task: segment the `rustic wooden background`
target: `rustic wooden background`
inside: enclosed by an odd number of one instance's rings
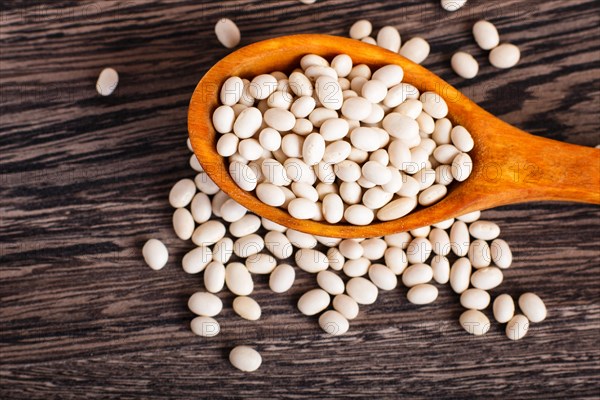
[[[600,208],[588,205],[536,203],[486,211],[486,217],[498,222],[515,255],[514,268],[508,271],[501,290],[515,295],[531,290],[540,294],[549,308],[549,317],[520,342],[509,342],[496,324],[485,338],[470,337],[458,325],[459,299],[445,288],[436,304],[419,309],[406,303],[404,288],[383,295],[376,304],[365,308],[346,336],[332,339],[322,334],[314,318],[301,317],[294,307],[300,294],[314,283],[303,274],[290,294],[273,296],[262,279],[255,298],[264,306],[260,324],[237,319],[230,308],[231,297],[224,294],[226,309],[220,318],[223,333],[214,339],[202,339],[191,335],[186,300],[199,286],[199,278],[185,274],[178,265],[188,246],[173,237],[167,193],[177,179],[191,176],[185,143],[187,105],[194,87],[208,67],[229,52],[218,44],[212,29],[219,17],[230,17],[240,25],[244,44],[285,34],[308,32],[345,35],[353,21],[368,17],[377,28],[387,24],[397,26],[405,39],[421,34],[432,43],[432,55],[424,64],[460,89],[491,112],[532,133],[586,146],[600,144],[600,13],[597,0],[473,1],[457,14],[447,14],[436,1],[321,1],[309,6],[296,1],[55,1],[13,0],[0,4],[1,174],[0,396],[4,399],[109,398],[309,398],[344,397],[517,398],[598,397],[600,393]],[[496,22],[503,40],[519,45],[524,55],[520,65],[509,71],[494,70],[471,38],[470,26],[481,17]],[[227,363],[228,350],[239,343],[257,346],[265,361],[260,371],[243,375]],[[146,238],[162,237],[171,250],[170,264],[158,273],[143,264],[140,249]],[[449,57],[459,48],[474,52],[482,67],[478,78],[467,83],[449,69]],[[105,65],[116,68],[122,76],[117,94],[101,99],[93,89],[98,74]]]

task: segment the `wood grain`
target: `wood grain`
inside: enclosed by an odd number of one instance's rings
[[[245,44],[280,35],[307,32],[345,35],[353,20],[369,18],[377,28],[389,24],[399,27],[404,40],[420,34],[432,43],[432,55],[424,64],[487,110],[519,128],[541,136],[590,147],[599,144],[600,43],[598,6],[594,0],[474,2],[455,14],[445,14],[436,1],[415,2],[320,1],[310,7],[295,1],[137,1],[13,1],[0,4],[0,219],[0,395],[8,399],[91,398],[392,398],[401,397],[597,398],[600,381],[600,278],[600,210],[590,205],[539,203],[497,208],[484,215],[502,225],[502,237],[511,244],[516,260],[501,289],[515,296],[532,289],[546,301],[550,318],[534,326],[525,340],[510,343],[496,324],[485,338],[469,337],[456,323],[461,310],[457,297],[444,287],[436,304],[419,309],[406,303],[404,288],[385,293],[353,322],[348,335],[333,339],[323,336],[314,319],[300,316],[294,305],[301,293],[314,285],[314,278],[302,273],[290,294],[272,296],[264,279],[258,279],[256,299],[262,304],[264,317],[259,324],[234,318],[230,295],[223,294],[222,334],[210,340],[194,337],[187,326],[192,316],[186,308],[187,297],[201,287],[201,278],[184,274],[178,263],[189,246],[173,237],[167,194],[172,183],[191,175],[185,146],[187,105],[196,84],[209,67],[229,52],[217,43],[212,31],[216,19],[227,16],[239,23]],[[494,70],[470,37],[470,26],[484,16],[498,25],[503,40],[518,44],[524,55],[519,66],[509,71]],[[265,361],[256,374],[242,374],[229,366],[226,354],[236,344],[256,345]],[[152,271],[142,263],[140,249],[146,238],[162,237],[171,251],[169,266],[160,272]],[[479,78],[469,82],[456,77],[449,68],[450,55],[459,48],[473,53],[482,66]],[[105,65],[119,70],[122,81],[115,96],[100,99],[93,88],[98,74]]]

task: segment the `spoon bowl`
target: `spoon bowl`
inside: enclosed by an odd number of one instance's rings
[[[600,150],[586,147],[573,145],[531,135],[502,121],[484,110],[439,77],[426,69],[397,54],[373,45],[350,39],[325,35],[307,34],[275,38],[249,45],[229,54],[208,71],[197,86],[191,99],[188,117],[188,130],[194,152],[209,177],[229,196],[255,214],[292,229],[316,235],[343,238],[363,238],[381,236],[410,230],[429,225],[472,212],[509,204],[543,200],[570,201],[600,204]],[[212,125],[212,113],[219,105],[219,95],[222,84],[232,75],[251,79],[256,75],[278,71],[290,72],[299,65],[300,59],[307,54],[317,54],[329,60],[339,54],[349,54],[355,64],[366,64],[375,69],[390,64],[396,64],[404,68],[404,81],[418,88],[420,92],[431,91],[437,93],[447,102],[449,110],[448,117],[454,125],[463,125],[471,134],[475,143],[474,149],[469,153],[473,161],[472,175],[464,182],[450,184],[447,196],[434,205],[418,209],[399,219],[386,222],[375,222],[366,226],[357,226],[345,223],[334,224],[292,218],[286,210],[264,204],[255,195],[239,188],[228,173],[228,161],[216,152],[218,136]]]

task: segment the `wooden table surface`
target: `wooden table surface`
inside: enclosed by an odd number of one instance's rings
[[[347,335],[330,339],[320,331],[315,318],[302,317],[294,306],[301,293],[314,285],[314,278],[301,273],[291,293],[274,296],[260,277],[255,298],[264,306],[261,322],[242,321],[231,312],[231,295],[223,293],[222,335],[208,340],[191,335],[188,325],[192,316],[186,306],[187,298],[201,287],[201,277],[184,274],[179,264],[190,245],[177,240],[172,232],[168,190],[177,179],[193,176],[187,164],[189,153],[185,146],[187,105],[195,85],[211,65],[228,53],[217,41],[212,30],[217,19],[228,16],[238,22],[245,44],[280,35],[305,32],[345,35],[355,19],[369,18],[377,28],[390,24],[398,28],[405,39],[421,34],[432,44],[432,54],[424,64],[463,91],[490,112],[534,134],[586,146],[600,144],[600,13],[597,0],[474,1],[455,15],[444,12],[436,1],[324,1],[308,6],[297,1],[52,1],[6,1],[0,5],[1,173],[0,395],[4,399],[110,398],[393,398],[397,397],[462,398],[488,397],[519,398],[599,397],[600,393],[600,208],[591,205],[534,203],[486,211],[485,217],[498,222],[516,257],[501,288],[492,293],[536,291],[545,301],[550,312],[547,321],[533,325],[526,339],[510,343],[497,323],[483,339],[467,335],[457,323],[461,310],[457,296],[444,286],[435,305],[418,308],[407,303],[404,288],[382,294],[376,304],[364,307]],[[524,54],[519,66],[506,72],[493,69],[470,35],[472,23],[485,17],[497,24],[503,41],[515,42]],[[248,375],[233,369],[226,359],[230,349],[239,343],[258,347],[265,361],[259,371]],[[143,264],[140,250],[145,239],[162,237],[172,252],[166,269],[156,273]],[[472,52],[481,63],[480,75],[471,82],[458,78],[448,67],[452,53],[460,49]],[[117,93],[108,99],[98,96],[93,88],[99,71],[106,66],[115,67],[122,77]]]

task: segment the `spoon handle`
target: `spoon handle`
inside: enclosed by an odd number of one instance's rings
[[[600,149],[570,144],[531,135],[507,124],[502,133],[503,140],[496,142],[491,155],[484,163],[480,171],[483,175],[481,179],[490,182],[505,199],[511,199],[513,203],[538,200],[565,201],[600,204]]]

